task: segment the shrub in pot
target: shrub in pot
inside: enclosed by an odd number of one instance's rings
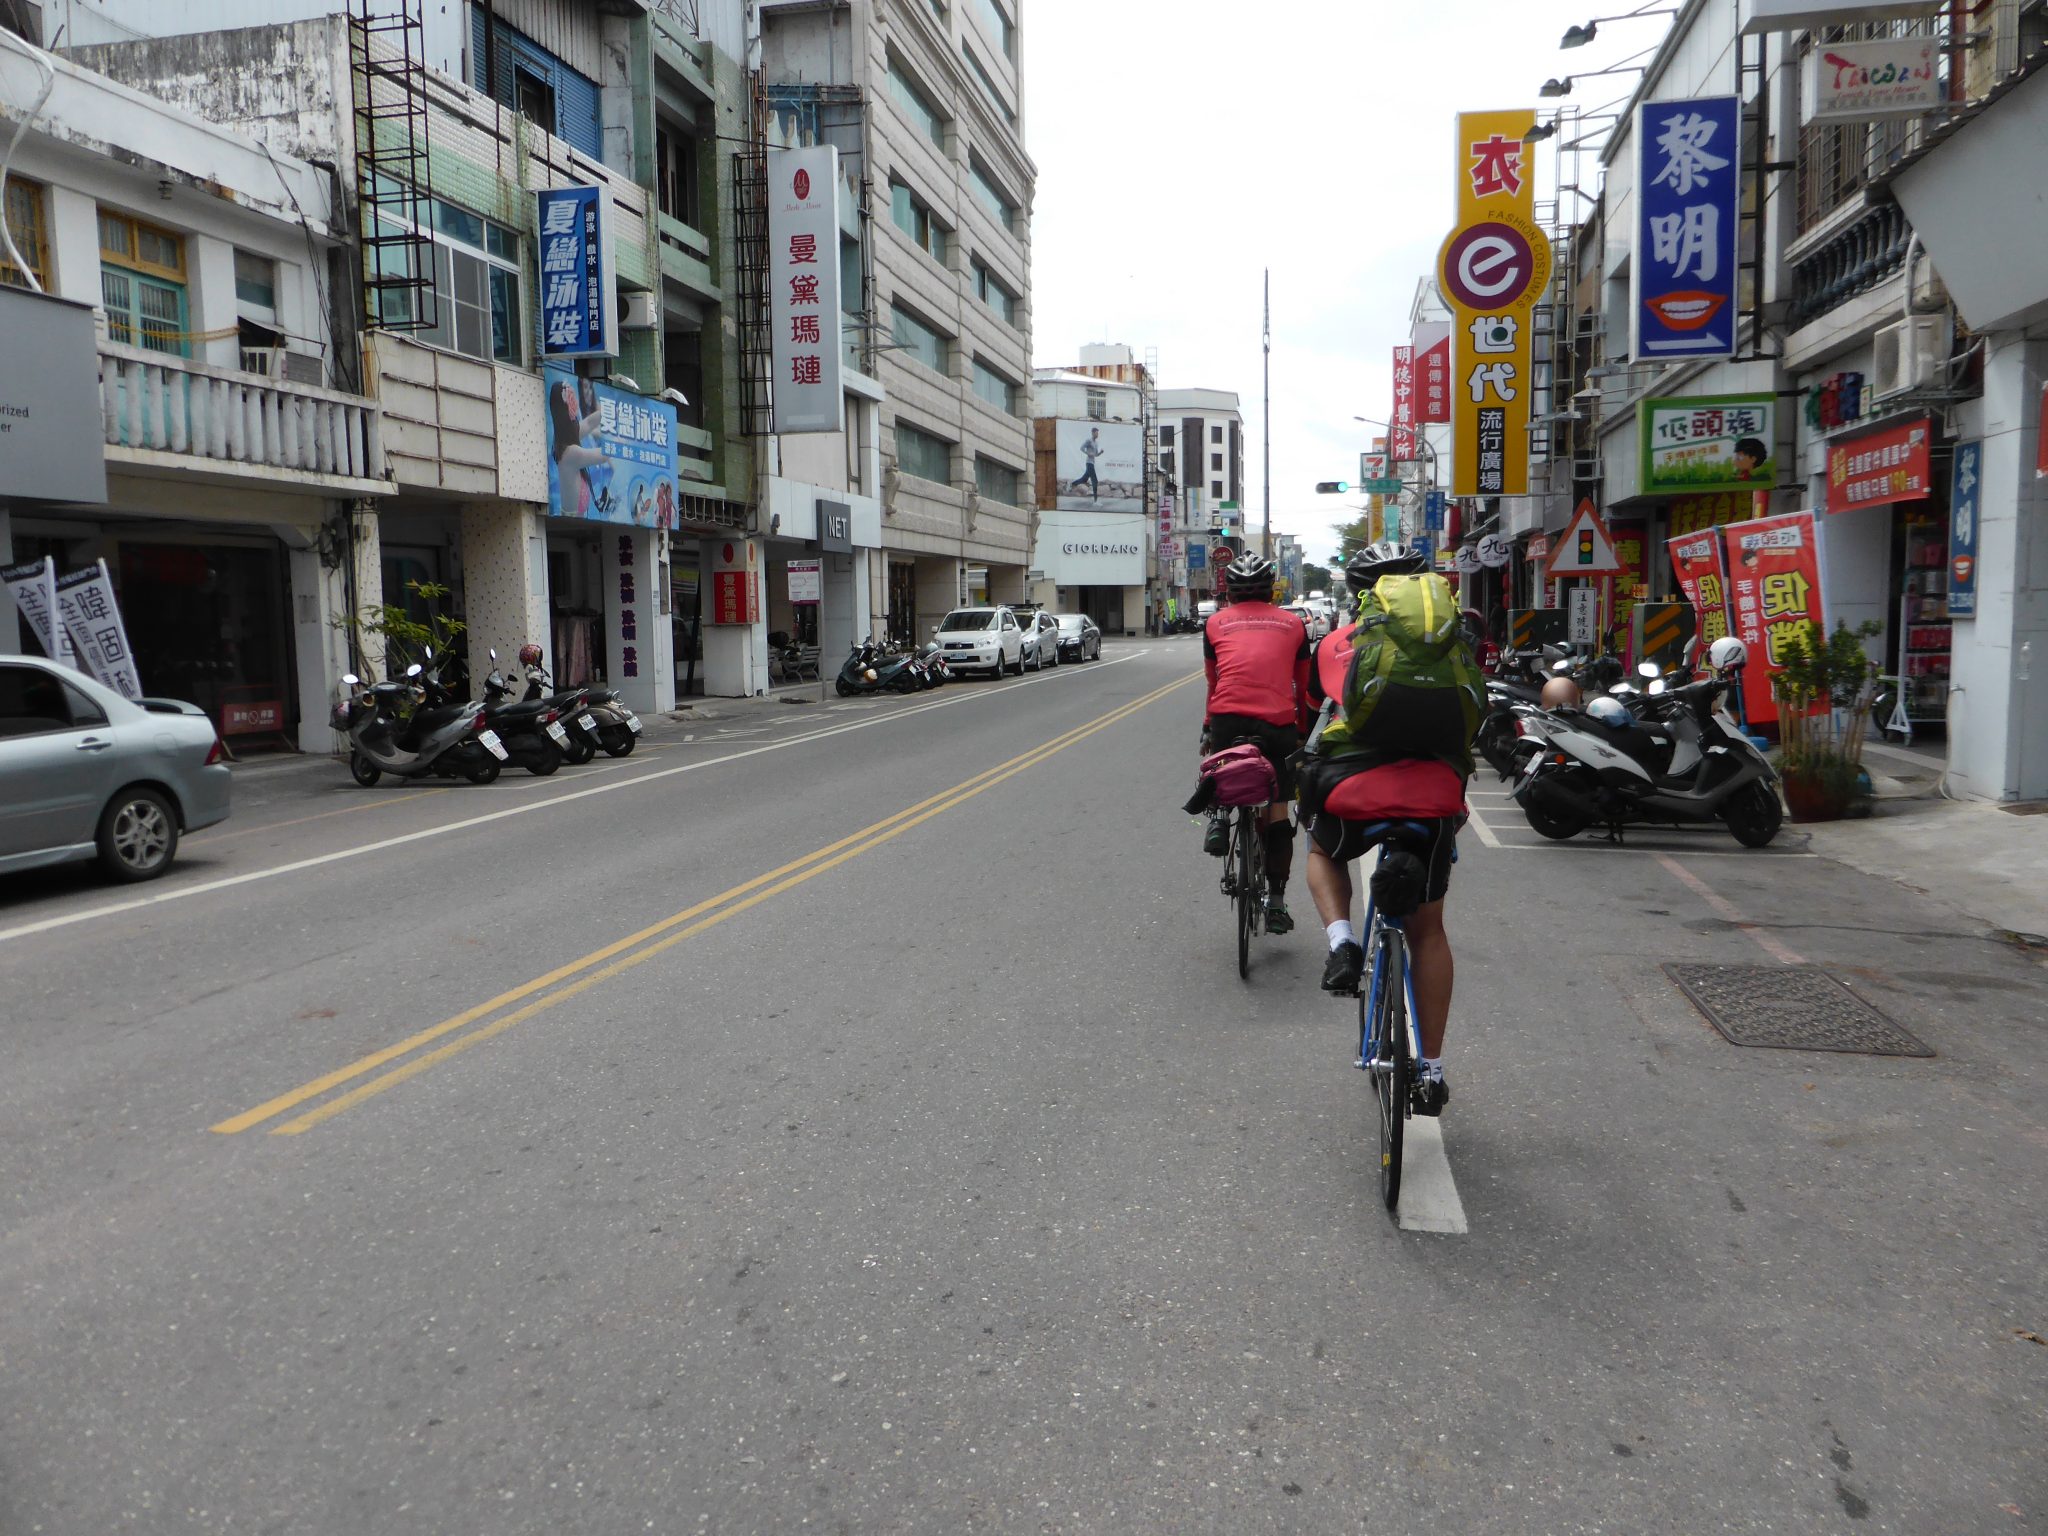
[[[1812,621],[1802,621],[1779,642],[1780,670],[1771,678],[1781,726],[1780,771],[1788,810],[1799,822],[1840,818],[1857,799],[1862,781],[1861,757],[1877,668],[1864,651],[1863,642],[1881,632],[1878,624],[1869,621],[1853,630],[1839,622],[1831,637]]]

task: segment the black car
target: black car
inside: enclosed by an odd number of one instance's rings
[[[1099,658],[1101,653],[1101,631],[1094,621],[1083,614],[1061,614],[1054,616],[1058,631],[1058,655],[1060,660],[1086,661]]]

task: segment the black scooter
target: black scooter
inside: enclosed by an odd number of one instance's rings
[[[493,648],[488,654],[493,668],[484,681],[486,722],[503,740],[510,762],[536,776],[551,776],[563,764],[570,740],[557,711],[545,699],[530,702],[513,699],[514,688],[497,669],[497,655]]]
[[[910,655],[889,651],[870,639],[854,647],[835,680],[835,691],[842,697],[886,691],[913,692],[921,686],[918,673],[912,669],[913,659]]]

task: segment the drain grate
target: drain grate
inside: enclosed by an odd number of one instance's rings
[[[1663,968],[1722,1035],[1736,1046],[1927,1057],[1935,1052],[1823,970],[1812,967],[1782,967],[1671,963]]]

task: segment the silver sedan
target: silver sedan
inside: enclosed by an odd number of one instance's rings
[[[171,865],[181,834],[218,823],[230,814],[231,772],[213,723],[194,704],[151,698],[136,704],[82,674],[39,658],[0,655],[0,874],[92,858],[116,881],[153,879]]]

